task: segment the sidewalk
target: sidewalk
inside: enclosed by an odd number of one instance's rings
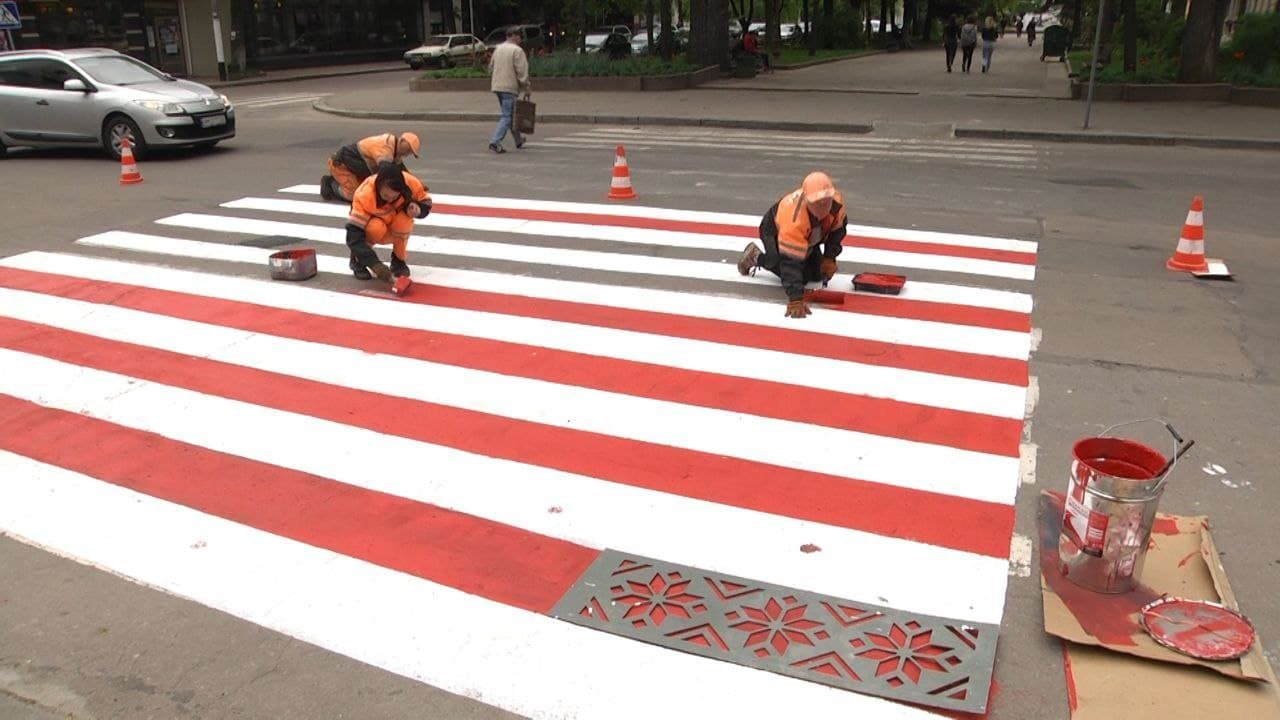
[[[1086,103],[1069,99],[1065,64],[1040,60],[1040,50],[1011,35],[998,42],[990,74],[980,74],[980,52],[970,74],[959,73],[959,57],[953,73],[946,73],[941,47],[872,55],[794,70],[783,70],[749,79],[721,79],[692,90],[665,92],[535,92],[540,122],[684,125],[877,134],[892,137],[960,137],[1280,150],[1280,110],[1220,103],[1164,103],[1094,102],[1089,130],[1082,130]],[[430,121],[491,121],[498,110],[491,92],[409,92],[406,81],[402,89],[376,88],[335,93],[316,104],[318,110],[351,117]]]

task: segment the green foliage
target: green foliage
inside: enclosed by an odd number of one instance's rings
[[[1265,74],[1268,68],[1280,63],[1280,14],[1271,13],[1267,14],[1250,14],[1242,16],[1236,26],[1229,47],[1232,59],[1240,61],[1256,74]]]
[[[815,55],[810,55],[808,51],[802,47],[783,48],[773,59],[775,65],[780,67],[820,60],[857,57],[866,51],[852,51],[848,49],[819,49]]]
[[[818,44],[820,48],[832,49],[837,48],[858,48],[865,47],[866,41],[863,31],[863,19],[860,9],[852,8],[849,3],[839,2],[835,7],[833,22],[829,25],[819,22],[815,24],[815,31],[818,35]]]

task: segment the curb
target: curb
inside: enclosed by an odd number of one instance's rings
[[[398,72],[407,72],[407,66],[399,68],[388,68],[353,70],[335,70],[311,74],[280,77],[273,77],[251,78],[240,80],[218,81],[219,80],[205,81],[196,78],[195,80],[211,88],[228,87],[234,87],[304,81],[309,80],[372,74]]]
[[[539,114],[537,120],[541,123],[590,124],[610,124],[699,127],[711,127],[738,129],[867,134],[873,131],[872,125],[857,123],[815,123],[780,121],[766,121],[714,118],[572,114],[550,114]],[[496,112],[479,113],[444,111],[388,111],[354,110],[332,107],[321,99],[312,104],[315,110],[339,116],[363,119],[466,122],[491,122],[497,119]]]
[[[1035,140],[1066,143],[1112,144],[1151,146],[1180,146],[1222,149],[1244,149],[1280,151],[1280,139],[1225,138],[1129,133],[1095,133],[1080,131],[1049,131],[971,128],[956,127],[954,134],[956,138],[1019,140]]]
[[[832,58],[827,58],[800,62],[800,63],[773,66],[774,70],[788,71],[806,68],[820,65],[849,60],[880,54],[887,54],[887,50],[882,49],[878,50],[871,50],[864,52]]]

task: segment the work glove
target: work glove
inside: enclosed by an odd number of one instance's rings
[[[837,272],[837,261],[833,258],[828,258],[824,257],[821,262],[821,276],[824,284],[830,281]]]
[[[384,264],[379,261],[367,267],[379,280],[386,282],[390,282],[392,277],[391,270]]]
[[[811,314],[811,310],[807,303],[802,299],[788,301],[785,316],[791,318],[804,318]]]

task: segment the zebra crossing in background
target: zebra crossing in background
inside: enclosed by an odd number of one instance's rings
[[[341,206],[316,202],[314,186],[297,185],[270,196],[233,198],[211,212],[162,216],[148,232],[105,230],[62,252],[32,252],[0,259],[0,531],[375,666],[530,717],[649,717],[649,705],[624,703],[639,676],[687,712],[791,713],[799,706],[820,716],[935,717],[923,704],[950,709],[983,709],[1004,601],[1028,378],[1035,242],[853,225],[842,257],[931,272],[949,282],[910,282],[897,298],[849,293],[844,304],[796,322],[746,291],[778,279],[739,276],[731,260],[755,231],[755,216],[443,194],[410,242],[411,260],[450,260],[451,264],[414,264],[415,293],[399,301],[362,293],[347,269]],[[272,250],[245,244],[266,234],[317,247],[321,283],[293,284],[188,268],[193,259],[263,269]],[[556,614],[584,592],[583,580],[620,556],[626,581],[569,618]],[[516,275],[466,266],[490,258],[524,264],[531,272]],[[722,262],[656,255],[658,247],[725,254]],[[670,290],[649,281],[674,275],[699,283],[699,290]],[[693,567],[710,590],[676,594]],[[626,628],[592,624],[618,607],[626,612]],[[601,283],[597,272],[626,273],[634,284]],[[537,269],[570,269],[582,276],[545,278]],[[532,240],[577,242],[574,248],[524,244]]]
[[[241,100],[233,100],[233,106],[237,108],[263,108],[307,103],[308,104],[327,97],[328,93],[322,94],[306,94],[276,95],[246,98]]]
[[[598,127],[588,130],[538,139],[538,146],[573,148],[611,148],[622,143],[632,150],[667,148],[684,151],[717,150],[728,148],[754,156],[806,158],[856,165],[889,161],[913,163],[947,163],[967,166],[1033,170],[1042,167],[1041,158],[1047,151],[1032,143],[951,139],[909,139],[838,133],[827,134],[671,127],[650,128]]]

